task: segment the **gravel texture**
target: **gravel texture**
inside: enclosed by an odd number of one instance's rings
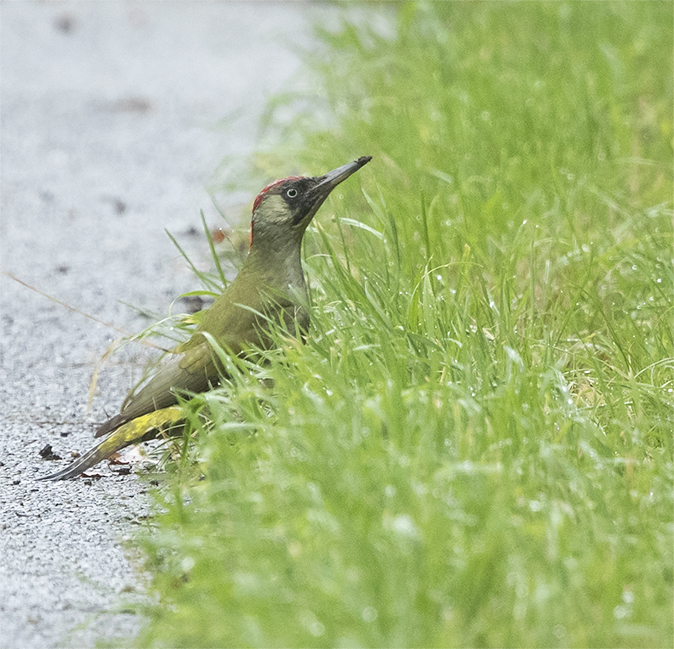
[[[174,297],[199,285],[163,231],[167,227],[189,251],[206,262],[207,254],[199,220],[199,208],[213,224],[219,219],[203,187],[224,155],[250,153],[254,143],[256,121],[269,94],[281,89],[300,64],[285,42],[308,41],[308,5],[298,3],[122,2],[4,2],[0,7],[1,121],[0,144],[0,266],[23,280],[69,304],[128,331],[138,331],[150,323],[121,302],[163,313]],[[91,447],[94,424],[114,414],[148,358],[148,349],[137,345],[105,363],[91,411],[87,407],[89,385],[95,366],[117,333],[41,296],[5,276],[0,276],[0,501],[2,550],[0,554],[0,647],[91,647],[101,638],[123,637],[136,632],[143,621],[119,605],[126,599],[142,598],[144,578],[128,540],[145,520],[150,507],[145,484],[133,475],[118,476],[105,467],[102,478],[55,483],[36,482],[36,478],[64,465],[38,454],[48,444],[64,460]],[[217,122],[239,110],[235,128],[215,128]]]

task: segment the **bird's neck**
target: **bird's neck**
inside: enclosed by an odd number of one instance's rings
[[[301,263],[301,238],[291,237],[283,237],[265,238],[257,233],[241,272],[251,277],[255,277],[258,283],[285,294],[297,292],[301,295],[306,295],[306,285]]]

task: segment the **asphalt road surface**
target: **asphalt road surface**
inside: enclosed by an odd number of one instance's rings
[[[128,331],[138,331],[150,323],[121,302],[164,313],[174,296],[199,285],[164,233],[166,227],[197,257],[207,261],[206,242],[192,231],[200,228],[200,208],[212,224],[219,218],[204,188],[223,156],[250,153],[255,143],[256,121],[267,97],[298,74],[300,63],[286,43],[309,43],[310,5],[300,3],[120,2],[3,2],[0,7],[0,268],[69,304]],[[128,540],[144,521],[150,506],[144,482],[132,475],[115,475],[106,467],[101,479],[48,483],[35,480],[63,465],[39,456],[46,443],[64,459],[91,446],[94,424],[115,413],[148,358],[148,349],[137,345],[106,362],[91,411],[86,404],[93,368],[118,333],[42,297],[5,276],[0,276],[0,500],[2,549],[0,553],[0,646],[4,648],[41,647],[92,647],[99,638],[125,637],[136,632],[143,622],[118,603],[143,597],[144,576]]]

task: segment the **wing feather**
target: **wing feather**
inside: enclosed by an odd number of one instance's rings
[[[100,426],[94,436],[101,437],[135,418],[176,404],[180,392],[203,392],[218,381],[218,373],[210,346],[205,342],[183,354],[175,355],[167,360],[159,370],[139,392],[128,399],[121,412]]]

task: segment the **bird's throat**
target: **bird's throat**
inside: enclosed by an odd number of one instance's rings
[[[301,262],[301,239],[279,237],[271,241],[258,238],[254,240],[241,272],[250,278],[254,278],[258,284],[280,292],[284,294],[298,292],[302,295],[306,295],[306,285]]]

